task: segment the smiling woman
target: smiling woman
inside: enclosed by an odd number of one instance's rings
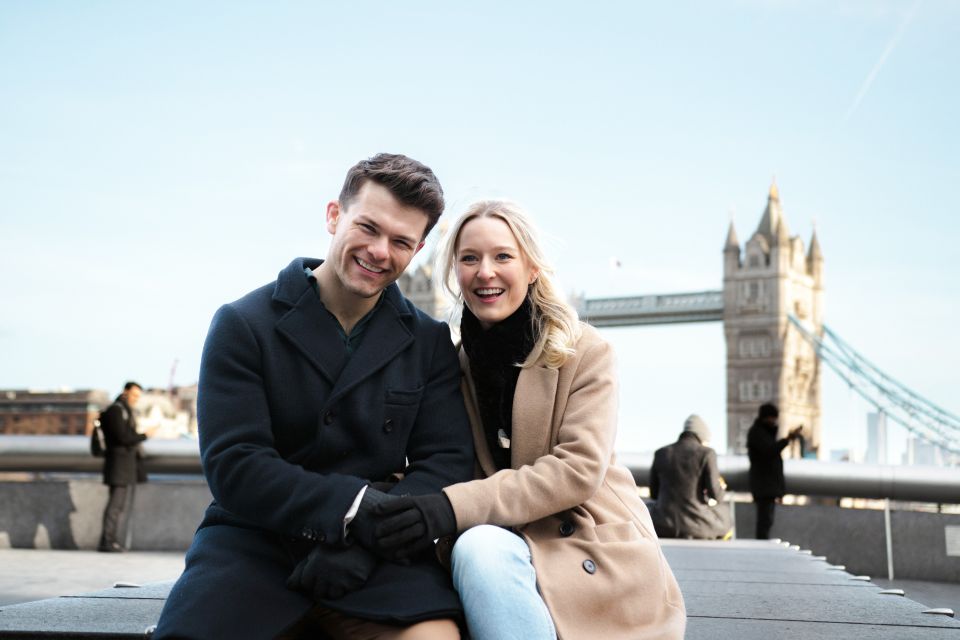
[[[582,323],[557,290],[532,223],[517,205],[492,199],[471,205],[449,232],[437,267],[450,291],[463,302],[461,363],[464,399],[471,422],[479,472],[476,480],[446,487],[439,493],[406,497],[382,506],[378,537],[400,557],[414,557],[432,548],[434,539],[459,534],[450,554],[454,584],[461,598],[471,636],[476,640],[517,637],[533,640],[604,637],[608,640],[632,640],[639,637],[672,640],[684,637],[685,611],[678,585],[664,559],[647,510],[629,471],[617,462],[613,450],[617,426],[617,385],[613,350],[591,326]]]

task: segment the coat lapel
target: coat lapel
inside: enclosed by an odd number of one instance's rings
[[[327,403],[332,404],[368,377],[381,369],[414,341],[413,335],[401,318],[394,306],[386,299],[369,321],[358,348],[350,358],[338,379]],[[410,381],[412,385],[419,381]]]
[[[532,367],[522,369],[519,375],[514,398],[512,416],[511,464],[514,469],[530,464],[550,450],[554,436],[552,423],[559,376],[559,369],[545,367],[539,362]],[[546,419],[549,423],[543,424]]]
[[[335,319],[325,310],[318,297],[304,277],[304,287],[290,310],[280,318],[276,325],[277,331],[287,337],[296,348],[328,381],[332,385],[337,381],[347,361],[348,355],[339,334]]]

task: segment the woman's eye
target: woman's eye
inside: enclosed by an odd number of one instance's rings
[[[509,254],[505,253],[499,253],[501,254],[497,254],[497,260],[498,260],[502,261],[511,259],[513,257]]]
[[[461,256],[460,261],[464,263],[471,263],[476,262],[476,257],[472,255],[465,255]]]

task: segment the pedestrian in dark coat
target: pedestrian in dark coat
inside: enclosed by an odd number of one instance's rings
[[[683,431],[676,442],[656,451],[650,475],[650,495],[656,502],[651,509],[651,516],[658,535],[667,538],[714,539],[723,537],[731,531],[731,519],[726,505],[721,502],[724,495],[724,487],[718,471],[715,451],[709,446],[710,432],[705,422],[695,413],[685,420]]]
[[[386,629],[438,624],[456,634],[461,607],[448,575],[431,553],[404,565],[376,557],[368,525],[369,498],[433,492],[473,475],[473,446],[459,386],[460,371],[448,327],[415,308],[394,285],[443,208],[441,191],[436,215],[402,189],[436,182],[428,168],[405,157],[382,154],[351,169],[340,198],[327,206],[327,230],[334,236],[325,261],[298,257],[279,273],[277,280],[219,309],[211,324],[202,356],[197,404],[202,466],[213,497],[186,558],[186,569],[169,595],[154,638],[251,638],[298,637],[299,632],[335,638],[356,637],[346,627]],[[378,482],[403,474],[391,488]]]
[[[775,405],[767,403],[760,406],[757,418],[748,432],[747,445],[750,463],[749,480],[757,515],[756,539],[768,539],[774,519],[775,504],[785,495],[785,481],[783,467],[782,451],[793,440],[801,436],[802,425],[795,428],[786,437],[777,439],[779,410]]]
[[[98,547],[100,552],[123,552],[125,548],[122,542],[134,497],[135,485],[140,482],[146,482],[147,478],[142,459],[141,444],[149,435],[138,432],[133,408],[137,403],[143,390],[137,382],[126,382],[123,391],[101,415],[100,420],[106,446],[103,470],[103,483],[109,486],[109,497],[103,513],[102,532]]]

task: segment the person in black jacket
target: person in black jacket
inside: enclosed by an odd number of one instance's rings
[[[697,414],[692,414],[686,420],[681,434],[676,442],[656,451],[651,469],[650,482],[651,497],[657,502],[651,507],[651,515],[657,534],[665,538],[715,539],[725,537],[731,531],[731,523],[727,506],[721,503],[725,489],[718,470],[715,451],[709,446],[710,432],[706,423]]]
[[[98,547],[100,552],[121,552],[126,550],[119,538],[125,530],[137,483],[146,481],[146,474],[142,463],[141,444],[149,434],[139,433],[133,409],[141,396],[142,388],[137,382],[126,382],[123,391],[102,414],[101,423],[106,445],[103,473],[103,483],[109,486],[109,496],[103,515],[102,532]]]
[[[168,596],[153,639],[365,638],[457,638],[462,608],[449,575],[430,550],[405,563],[392,561],[377,543],[372,515],[378,505],[402,495],[428,494],[473,477],[475,452],[460,389],[461,374],[448,325],[430,318],[405,298],[395,284],[444,210],[443,194],[436,177],[427,166],[401,155],[379,154],[350,168],[338,199],[327,203],[325,228],[332,237],[326,259],[296,258],[272,282],[219,309],[212,320],[201,358],[198,401],[199,441],[203,471],[213,497],[186,557],[185,569]],[[314,220],[304,220],[289,232],[300,235],[313,232]]]
[[[760,406],[757,418],[748,432],[747,445],[750,464],[749,476],[750,486],[756,508],[756,539],[768,539],[774,520],[775,503],[782,498],[785,492],[782,451],[791,441],[801,436],[802,424],[790,431],[786,437],[777,439],[779,410],[774,404],[767,403]]]

